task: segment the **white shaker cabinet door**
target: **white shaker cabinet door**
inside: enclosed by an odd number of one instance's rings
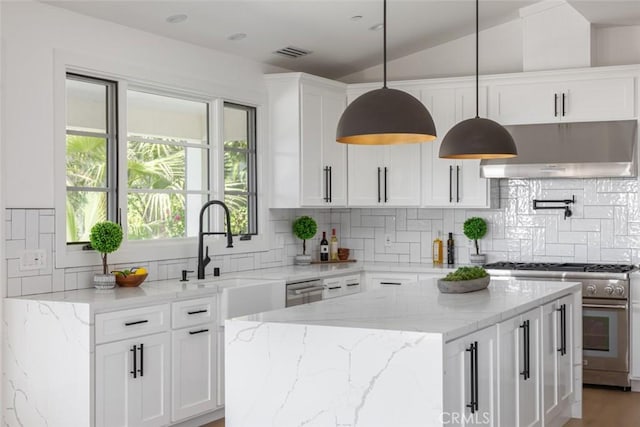
[[[385,148],[381,146],[366,146],[348,145],[348,190],[349,206],[355,207],[362,206],[378,206],[383,204],[383,192],[384,152]]]
[[[216,353],[217,331],[214,324],[210,323],[174,331],[172,333],[172,421],[178,421],[194,415],[215,409],[217,404],[215,394],[217,388],[216,379]]]
[[[384,168],[382,172],[382,178],[383,200],[385,206],[416,206],[420,205],[421,182],[421,144],[401,144],[386,147],[386,152]]]
[[[96,346],[96,386],[95,407],[97,427],[135,426],[140,427],[154,427],[170,424],[170,392],[169,388],[170,368],[169,364],[170,352],[170,337],[168,332]]]

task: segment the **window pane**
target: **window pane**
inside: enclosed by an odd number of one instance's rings
[[[185,179],[185,148],[181,146],[139,142],[129,142],[127,154],[128,160],[128,182],[129,188],[144,189],[167,189],[180,190],[184,189]]]
[[[103,134],[107,133],[107,88],[105,84],[81,81],[67,78],[66,83],[67,107],[66,113],[67,115],[67,130],[94,132]]]
[[[230,194],[228,192],[225,196],[225,203],[230,210],[232,234],[236,235],[241,234],[249,234],[249,220],[248,197],[247,195]]]
[[[66,164],[67,178],[66,185],[74,187],[106,187],[107,173],[107,140],[103,138],[85,136],[67,135],[66,140]]]
[[[133,240],[166,238],[185,237],[185,200],[184,195],[180,194],[148,193],[129,193],[128,198],[128,239]]]
[[[127,104],[127,123],[129,135],[138,135],[156,138],[193,143],[207,143],[207,103],[188,100],[172,97],[129,90]]]
[[[187,237],[191,237],[198,236],[199,228],[199,213],[202,207],[209,199],[206,194],[188,194],[187,197],[186,222],[186,233]],[[205,217],[203,222],[204,230],[208,231],[207,221],[209,217]]]
[[[225,180],[225,192],[230,191],[249,191],[248,186],[247,152],[229,151],[225,151],[224,156]]]
[[[247,149],[248,143],[249,121],[249,113],[245,107],[235,106],[230,104],[226,104],[224,110],[224,144],[225,148],[234,148]]]
[[[89,241],[89,235],[91,227],[97,222],[106,220],[107,204],[107,196],[106,192],[67,191],[67,216],[66,221],[67,227],[67,243]]]

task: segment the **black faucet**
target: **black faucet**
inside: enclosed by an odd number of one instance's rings
[[[233,243],[229,210],[223,201],[216,200],[212,200],[205,203],[201,209],[199,216],[198,250],[197,279],[205,279],[205,267],[211,260],[208,251],[208,245],[206,248],[206,254],[203,256],[203,237],[206,235],[226,235],[227,239],[227,248],[233,248]],[[203,218],[206,211],[211,205],[219,205],[225,210],[226,224],[227,228],[226,232],[203,232]]]

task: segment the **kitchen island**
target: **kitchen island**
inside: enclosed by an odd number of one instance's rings
[[[229,427],[252,426],[431,426],[454,425],[562,425],[571,417],[581,417],[581,283],[494,280],[486,290],[467,294],[440,294],[433,279],[397,289],[380,289],[329,301],[323,301],[226,321],[226,422]]]

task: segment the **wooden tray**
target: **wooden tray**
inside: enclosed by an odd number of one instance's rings
[[[353,259],[349,259],[345,260],[337,260],[321,261],[317,260],[311,261],[311,264],[331,264],[344,263],[348,263],[357,262],[357,260]]]

